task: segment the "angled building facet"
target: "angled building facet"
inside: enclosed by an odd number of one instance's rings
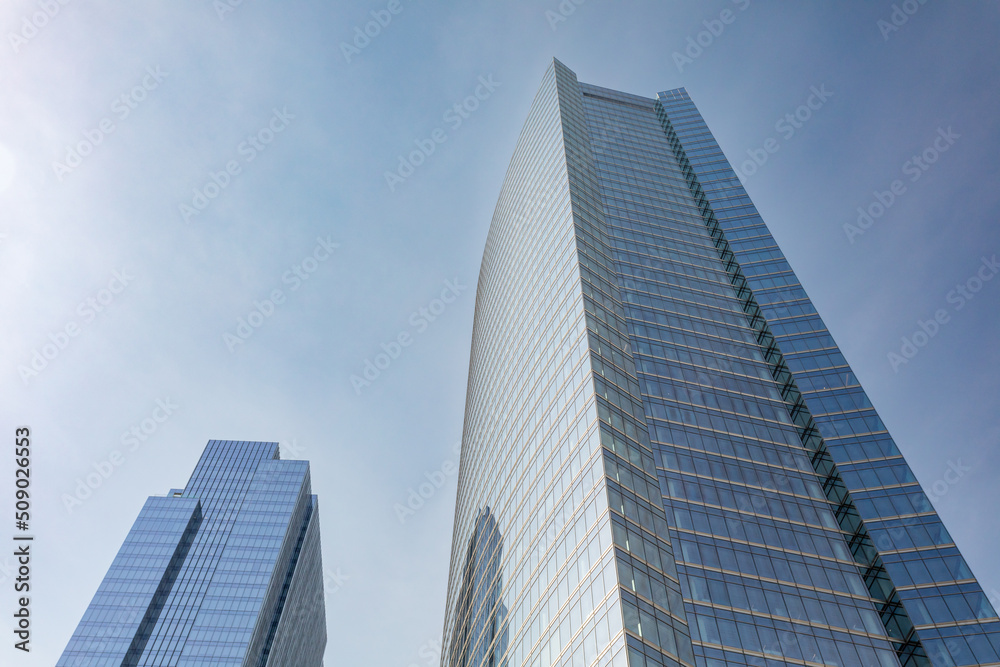
[[[1000,664],[1000,622],[684,89],[644,98],[581,83],[557,60],[543,78],[508,169],[488,236],[478,286],[442,658],[444,667],[588,665],[742,665],[939,666]]]
[[[60,659],[56,667],[140,667],[224,665],[247,667],[321,667],[326,641],[326,628],[317,496],[312,495],[308,461],[280,461],[278,443],[210,440],[185,489],[174,489],[166,497],[149,497]]]

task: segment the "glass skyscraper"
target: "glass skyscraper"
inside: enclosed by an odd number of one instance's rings
[[[824,665],[902,667],[1000,664],[1000,621],[684,89],[646,98],[579,83],[574,73],[556,60],[544,77],[514,152],[489,231],[478,286],[442,656],[444,667]]]
[[[321,667],[326,641],[326,627],[317,496],[311,494],[309,462],[279,460],[279,443],[211,440],[186,487],[147,500],[60,659],[57,667],[223,667]]]

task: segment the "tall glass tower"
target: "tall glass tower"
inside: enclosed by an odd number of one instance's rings
[[[646,98],[579,83],[574,73],[556,60],[544,77],[516,147],[489,231],[478,285],[442,659],[445,667],[815,665],[902,667],[1000,664],[1000,621],[767,229],[687,93],[681,88]]]
[[[326,627],[317,496],[311,494],[309,464],[305,461],[280,461],[278,443],[210,440],[186,487],[148,499],[56,666],[61,667],[236,667],[321,667],[326,643]]]

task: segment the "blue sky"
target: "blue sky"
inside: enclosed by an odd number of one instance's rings
[[[746,181],[747,189],[941,515],[984,587],[1000,600],[998,352],[1000,279],[976,282],[1000,248],[998,3],[984,2],[906,4],[886,2],[563,2],[548,0],[464,3],[418,0],[330,3],[245,1],[219,16],[218,3],[72,1],[33,30],[24,26],[45,2],[11,0],[0,11],[0,300],[2,433],[26,424],[34,429],[33,653],[24,655],[3,643],[3,664],[50,666],[61,652],[146,497],[184,484],[208,438],[280,440],[287,458],[309,458],[321,508],[329,629],[327,664],[429,665],[440,638],[456,485],[454,446],[461,434],[476,277],[495,200],[531,99],[552,56],[590,83],[644,95],[685,85],[732,162],[741,164],[773,138],[778,148]],[[893,368],[888,358],[941,310],[948,317],[906,363]],[[410,341],[367,386],[350,380],[399,336]],[[792,133],[775,125],[823,86],[832,94]],[[384,175],[431,138],[435,150],[391,189]],[[888,193],[899,191],[860,235],[844,228]],[[363,48],[344,49],[374,16],[385,23]],[[424,482],[435,488],[412,515],[396,510]],[[0,606],[9,620],[14,601],[8,574],[0,568]],[[100,487],[77,491],[117,453]],[[12,488],[13,461],[0,457],[2,489]],[[966,284],[980,289],[959,307],[952,289]],[[462,115],[453,110],[481,85],[480,100]],[[934,160],[913,179],[913,157],[927,152]],[[122,438],[134,427],[146,440]]]

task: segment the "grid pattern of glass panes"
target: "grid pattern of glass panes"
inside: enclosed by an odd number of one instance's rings
[[[278,443],[210,440],[185,490],[173,490],[169,496],[150,498],[59,663],[63,667],[95,667],[108,665],[166,667],[321,665],[326,639],[316,496],[311,495],[308,462],[278,460]],[[125,613],[128,624],[117,631],[114,651],[128,650],[120,659],[99,644],[102,630],[88,620],[119,618]]]
[[[578,83],[575,74],[556,61],[545,76],[515,150],[490,228],[478,288],[442,660],[445,667],[585,665],[675,666],[820,665],[880,667],[991,664],[996,660],[996,616],[904,463],[684,91],[668,91],[654,100]]]
[[[326,630],[324,579],[321,555],[317,496],[313,495],[310,499],[310,510],[304,520],[307,524],[289,564],[284,587],[284,599],[280,600],[272,624],[273,638],[269,638],[262,653],[259,667],[268,666],[322,665],[327,636]]]
[[[658,100],[656,104],[657,114],[671,146],[696,201],[700,204],[702,217],[755,335],[757,344],[789,410],[789,414],[798,431],[800,441],[810,453],[810,461],[834,510],[835,515],[853,555],[899,660],[905,667],[925,667],[932,664],[901,602],[868,531],[838,470],[824,443],[818,427],[805,403],[767,322],[711,208],[662,102]]]
[[[57,664],[57,667],[89,667],[93,665],[133,665],[144,648],[154,621],[185,557],[202,518],[200,503],[194,498],[149,497],[143,507]]]
[[[802,397],[874,543],[903,605],[934,665],[976,665],[1000,663],[1000,624],[995,613],[836,345],[687,93],[681,88],[658,95],[733,254],[764,315]]]
[[[462,587],[457,604],[456,629],[452,640],[449,664],[462,666],[477,665],[497,666],[505,664],[505,655],[507,648],[507,609],[502,597],[503,579],[498,570],[502,561],[503,540],[495,518],[487,506],[480,515],[470,542],[464,567]]]
[[[580,258],[580,268],[600,424],[600,431],[615,543],[616,567],[630,663],[652,667],[694,665],[694,655],[677,573],[657,479],[657,473],[647,427],[618,284],[615,262],[602,204],[597,166],[591,148],[590,134],[580,86],[574,73],[557,61],[556,68],[562,112],[569,182]]]
[[[657,119],[653,100],[582,86],[609,233],[615,248],[619,278],[651,436],[660,456],[664,498],[668,514],[697,654],[705,664],[745,665],[768,659],[772,664],[801,664],[805,661],[844,665],[893,665],[897,662],[839,529],[721,263],[695,201]]]
[[[572,208],[569,194],[562,120],[554,65],[546,74],[521,135],[504,183],[486,244],[478,288],[443,645],[443,665],[626,665],[625,648],[593,379]],[[481,520],[486,512],[491,518],[488,531]]]

